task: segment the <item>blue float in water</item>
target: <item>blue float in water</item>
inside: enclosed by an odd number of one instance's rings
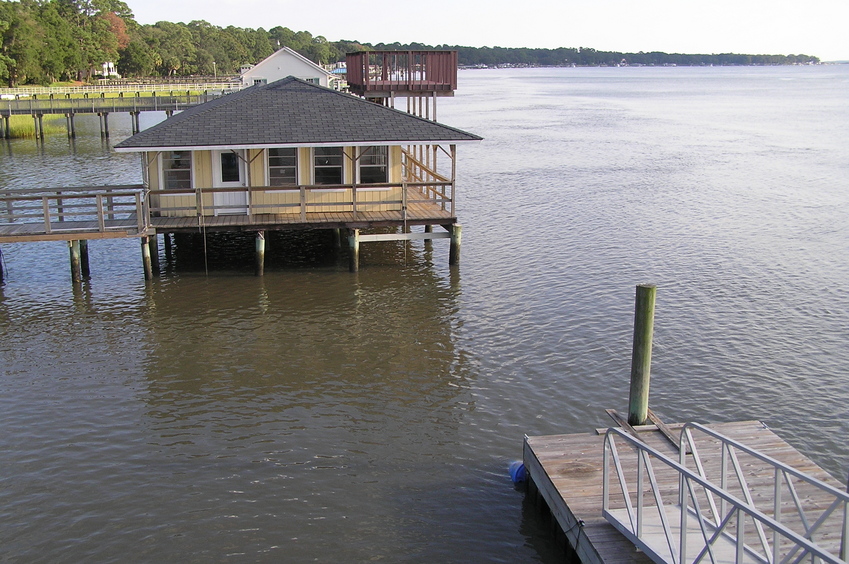
[[[526,469],[524,465],[521,461],[515,461],[510,464],[509,469],[510,477],[513,482],[515,486],[523,483],[526,481],[527,477]]]

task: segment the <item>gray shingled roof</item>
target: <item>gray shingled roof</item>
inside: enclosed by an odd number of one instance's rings
[[[451,143],[482,140],[476,135],[370,102],[294,78],[289,77],[270,84],[254,86],[186,110],[117,144],[115,150],[126,151],[213,147],[260,147],[290,145],[326,145]]]

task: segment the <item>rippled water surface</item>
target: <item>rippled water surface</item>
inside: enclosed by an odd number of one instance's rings
[[[265,278],[251,276],[251,240],[212,241],[207,267],[182,248],[160,279],[144,284],[137,241],[92,242],[92,279],[76,288],[70,283],[67,250],[61,243],[3,245],[6,280],[0,290],[0,556],[8,561],[219,561],[554,562],[559,554],[540,518],[508,481],[507,464],[521,457],[522,435],[588,431],[607,424],[604,408],[626,409],[634,285],[650,281],[659,284],[651,404],[667,420],[727,421],[759,418],[842,480],[849,466],[849,155],[849,66],[762,68],[649,68],[462,71],[457,96],[440,102],[439,120],[486,137],[479,145],[459,147],[459,216],[464,228],[461,267],[449,270],[445,244],[363,244],[360,273],[350,275],[328,239],[316,234],[271,239]],[[114,154],[99,141],[96,118],[79,124],[83,134],[71,148],[65,138],[0,144],[0,183],[5,186],[129,183],[141,180],[138,157]],[[111,116],[112,143],[129,135],[129,118]]]

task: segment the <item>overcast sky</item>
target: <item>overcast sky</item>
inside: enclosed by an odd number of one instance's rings
[[[270,29],[278,25],[326,37],[330,41],[345,39],[371,43],[414,42],[470,46],[537,47],[590,47],[600,50],[629,52],[654,51],[707,54],[729,52],[752,54],[804,54],[817,56],[824,60],[849,60],[849,0],[462,0],[405,0],[389,3],[329,0],[128,0],[138,22],[148,25],[159,21],[186,22],[203,19],[215,25]]]

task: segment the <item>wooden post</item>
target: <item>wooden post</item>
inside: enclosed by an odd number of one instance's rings
[[[349,232],[349,244],[350,248],[349,263],[349,268],[350,272],[358,272],[359,266],[359,229],[351,229]]]
[[[462,229],[461,225],[457,224],[453,224],[451,231],[449,257],[449,265],[459,265],[461,243]]]
[[[340,228],[336,228],[332,231],[334,231],[334,248],[338,250],[342,249],[342,239],[341,230]]]
[[[160,273],[160,263],[159,256],[158,239],[158,235],[154,234],[149,237],[149,242],[148,242],[151,266],[152,272],[156,274]]]
[[[265,232],[261,230],[256,232],[256,239],[255,246],[256,250],[255,265],[255,272],[256,276],[264,276],[264,263],[266,242],[265,239]]]
[[[7,139],[11,139],[10,117],[11,116],[4,116],[5,132],[5,138]]]
[[[149,241],[149,237],[144,236],[140,238],[144,271],[145,280],[153,280],[153,271],[152,267],[150,250]]]
[[[71,112],[67,115],[69,115],[69,125],[70,123],[69,137],[73,139],[76,137],[75,126],[75,120],[74,116],[75,116],[74,112]]]
[[[4,280],[4,274],[3,255],[1,247],[0,250],[0,284],[2,284]]]
[[[73,283],[79,283],[82,279],[80,249],[80,243],[78,240],[68,241],[68,243],[70,254],[71,276]]]
[[[79,240],[80,254],[80,261],[81,271],[82,277],[86,279],[90,278],[90,267],[88,247],[88,240]]]
[[[650,380],[652,345],[656,291],[656,285],[650,284],[639,284],[636,288],[634,327],[628,422],[633,426],[644,424],[648,416],[648,407]]]

